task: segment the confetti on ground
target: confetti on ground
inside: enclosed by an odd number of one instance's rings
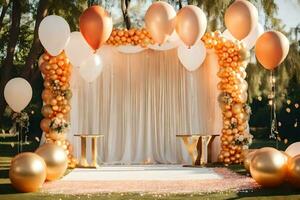
[[[61,180],[52,182],[48,182],[44,184],[43,188],[43,192],[50,193],[79,194],[106,193],[110,193],[114,192],[119,193],[135,192],[142,193],[154,193],[158,194],[179,193],[206,193],[217,192],[234,191],[251,190],[259,187],[252,178],[235,173],[230,170],[226,168],[212,168],[218,175],[222,176],[222,179],[190,180],[165,180],[161,181],[157,180],[152,181],[150,180],[141,180],[99,181],[73,181]]]

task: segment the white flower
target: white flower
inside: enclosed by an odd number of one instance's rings
[[[244,136],[242,135],[241,134],[238,138],[238,141],[242,142],[244,140]]]
[[[244,149],[248,149],[249,148],[248,145],[243,145],[242,148]]]

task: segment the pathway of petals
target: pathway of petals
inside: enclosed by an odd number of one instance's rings
[[[219,180],[212,180],[174,181],[66,181],[60,180],[58,181],[45,183],[43,187],[43,192],[49,193],[78,194],[107,193],[126,193],[130,192],[151,193],[206,193],[227,191],[231,190],[234,191],[247,190],[251,190],[259,187],[252,178],[239,175],[225,168],[214,168],[214,171],[224,177],[223,179]]]

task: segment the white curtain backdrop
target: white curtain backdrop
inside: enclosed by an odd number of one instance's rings
[[[89,84],[80,77],[77,69],[73,69],[71,86],[73,93],[71,104],[71,130],[67,137],[74,146],[75,156],[80,157],[80,140],[73,134],[84,133],[94,134],[99,133],[103,134],[104,138],[99,140],[98,157],[99,162],[114,164],[179,163],[189,162],[186,150],[180,139],[176,138],[176,134],[188,134],[192,133],[209,134],[219,134],[222,126],[222,119],[217,100],[218,92],[217,87],[218,79],[217,74],[218,66],[217,57],[212,51],[208,51],[206,59],[202,66],[196,72],[188,72],[180,63],[177,57],[177,50],[160,51],[148,50],[135,54],[123,54],[110,47],[104,47],[100,52],[103,59],[104,67],[102,73],[95,82]],[[213,159],[215,160],[219,150],[219,138],[216,138],[213,144]],[[91,155],[89,150],[86,155]]]

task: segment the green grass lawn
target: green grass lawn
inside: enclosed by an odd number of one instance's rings
[[[291,189],[288,185],[284,185],[280,187],[271,189],[259,189],[248,191],[228,191],[219,193],[215,193],[185,194],[160,194],[162,195],[155,194],[123,193],[101,194],[70,195],[58,194],[49,194],[40,192],[32,193],[19,193],[12,188],[8,176],[9,168],[11,156],[6,156],[10,153],[10,154],[15,153],[16,148],[6,144],[7,143],[0,143],[0,200],[71,200],[75,199],[92,200],[105,200],[110,199],[115,200],[120,199],[129,200],[150,199],[173,200],[190,199],[188,200],[209,199],[277,199],[300,199],[300,189]],[[246,176],[248,175],[241,165],[234,165],[229,167],[230,169],[242,175]],[[32,144],[27,144],[29,145],[24,148],[29,150],[32,148]],[[210,167],[216,167],[219,165],[210,165]]]

